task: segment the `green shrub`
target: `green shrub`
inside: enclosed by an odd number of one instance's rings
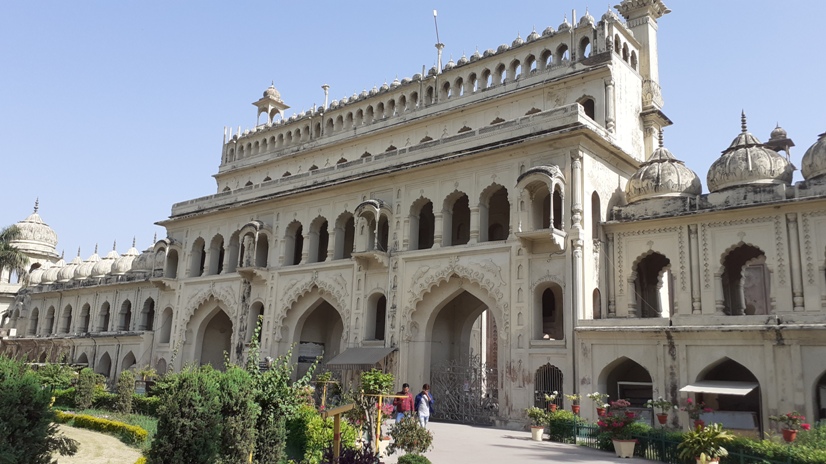
[[[393,425],[390,431],[393,442],[389,445],[387,450],[388,454],[392,454],[398,450],[403,450],[408,453],[421,454],[431,449],[433,437],[432,433],[425,428],[421,426],[417,418],[413,416],[405,416],[401,421]]]
[[[76,389],[73,387],[61,390],[56,390],[51,394],[55,399],[54,406],[58,407],[73,408],[76,406],[75,401],[76,393]]]
[[[117,403],[117,395],[106,391],[101,387],[96,387],[93,396],[92,407],[96,409],[102,409],[106,410],[115,411]]]
[[[379,458],[373,451],[371,447],[367,446],[359,448],[348,449],[344,448],[340,449],[339,464],[380,464]],[[325,453],[323,461],[325,463],[334,463],[332,449],[330,446]]]
[[[51,395],[49,390],[42,388],[40,378],[28,367],[17,361],[0,356],[0,403],[2,410],[0,414],[0,462],[7,463],[47,464],[52,462],[52,453],[57,452],[62,455],[73,455],[77,450],[77,442],[59,434],[55,421],[55,412],[50,407]]]
[[[221,398],[221,415],[224,419],[221,434],[221,462],[234,464],[247,461],[255,446],[256,432],[255,425],[261,409],[255,401],[255,392],[252,376],[246,371],[236,366],[229,366],[225,372],[220,375],[219,383]]]
[[[431,464],[431,461],[426,457],[422,455],[412,454],[407,454],[399,457],[397,463],[400,464]]]
[[[130,370],[123,370],[120,375],[116,387],[116,395],[114,409],[119,412],[129,414],[132,410],[132,400],[135,389],[135,376]]]
[[[160,383],[161,403],[158,409],[158,422],[157,431],[149,451],[148,461],[152,464],[160,464],[185,462],[194,464],[215,462],[219,452],[221,440],[221,425],[223,421],[221,414],[220,392],[218,382],[218,373],[208,365],[200,368],[188,366],[179,373],[166,376]]]
[[[56,418],[59,422],[66,423],[75,427],[97,431],[115,436],[125,443],[131,445],[141,445],[147,440],[149,435],[148,431],[140,427],[121,422],[84,414],[75,414],[56,411]]]
[[[551,441],[566,443],[575,443],[575,425],[583,420],[571,411],[559,409],[560,410],[549,412],[549,433]]]
[[[62,390],[71,387],[76,380],[78,376],[77,372],[68,365],[48,363],[39,367],[36,372],[41,384],[51,390]]]
[[[826,449],[826,421],[825,421],[815,425],[809,431],[801,430],[798,434],[795,444],[799,446],[805,446],[816,449]]]
[[[333,441],[333,419],[324,420],[312,406],[306,405],[300,408],[298,414],[287,422],[287,455],[292,459],[308,464],[317,464],[323,461],[324,454]],[[356,431],[347,421],[340,422],[341,444],[342,449],[350,449],[355,447]]]
[[[80,409],[87,409],[91,407],[93,403],[93,398],[95,387],[99,380],[100,375],[94,373],[93,369],[85,368],[80,371],[76,387],[75,405]]]
[[[157,417],[158,412],[158,408],[160,404],[160,398],[155,396],[147,396],[138,394],[134,394],[132,398],[132,407],[134,413],[148,416]]]
[[[146,464],[146,458],[142,456],[134,463],[137,464]]]

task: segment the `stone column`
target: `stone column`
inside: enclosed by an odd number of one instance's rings
[[[691,280],[692,314],[700,314],[702,311],[701,307],[700,286],[700,272],[701,264],[699,258],[698,233],[698,228],[696,224],[689,224],[689,231],[690,263],[689,267],[691,271]]]
[[[577,150],[571,152],[572,162],[572,190],[571,194],[572,202],[572,210],[571,227],[582,229],[582,215],[583,211],[582,202],[582,154]],[[563,199],[563,212],[564,210],[564,197]]]
[[[804,311],[804,296],[803,292],[800,253],[799,239],[796,213],[787,213],[787,220],[789,240],[790,266],[792,271],[791,280],[792,278],[793,306],[794,311]]]
[[[479,242],[481,238],[480,232],[481,228],[481,223],[480,206],[475,206],[470,208],[470,220],[469,243],[474,244]],[[489,240],[491,238],[485,237]]]
[[[211,248],[207,248],[205,246],[202,252],[204,257],[203,261],[204,265],[202,271],[199,275],[199,276],[203,276],[208,275],[209,271],[211,255]]]
[[[607,79],[605,82],[605,127],[610,132],[614,132],[615,126],[615,108],[614,83],[613,79]]]
[[[715,309],[716,315],[724,315],[725,305],[725,300],[723,287],[722,276],[720,273],[714,273]]]
[[[443,212],[439,211],[439,212],[434,213],[434,228],[433,247],[434,249],[442,247],[443,231],[444,225],[443,216]],[[421,237],[418,239],[421,240]]]
[[[616,310],[614,288],[615,269],[617,265],[622,265],[619,263],[615,263],[614,248],[614,233],[608,233],[607,236],[606,252],[608,265],[607,268],[607,292],[608,312],[607,316],[610,318],[616,317]]]
[[[629,299],[628,308],[628,312],[627,317],[631,318],[635,318],[641,316],[638,312],[638,303],[637,301],[638,297],[635,291],[634,292],[636,277],[636,272],[633,272],[628,278],[627,283]]]
[[[323,261],[328,262],[334,260],[335,250],[338,245],[339,240],[342,235],[343,237],[343,229],[340,227],[334,227],[332,236],[328,235],[328,243],[326,257]]]
[[[311,236],[312,235],[308,234],[303,236],[302,250],[301,255],[301,259],[299,264],[304,264],[308,262],[309,254],[309,248],[311,244]]]

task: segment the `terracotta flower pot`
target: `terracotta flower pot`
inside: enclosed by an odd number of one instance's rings
[[[605,415],[606,409],[604,408],[596,408],[596,410],[598,417],[602,417]]]
[[[798,431],[796,430],[784,429],[782,431],[784,440],[790,443],[795,441]]]
[[[665,425],[667,422],[668,418],[668,414],[664,414],[662,413],[656,415],[658,420],[661,425]]]
[[[695,429],[705,427],[705,423],[703,420],[699,419],[695,419],[693,424]]]
[[[548,406],[549,410],[552,412],[556,412],[557,409],[557,405],[553,403],[550,403]]]
[[[612,439],[612,440],[617,457],[625,458],[629,458],[633,457],[636,440],[622,440]]]
[[[574,414],[579,415],[580,411],[580,405],[571,405],[571,409]]]

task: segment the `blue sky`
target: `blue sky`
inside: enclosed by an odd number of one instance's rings
[[[446,44],[445,60],[510,43],[518,36],[559,24],[574,8],[581,17],[587,6],[597,20],[608,7],[577,1],[547,0],[448,2],[335,1],[303,2],[259,1],[223,2],[199,1],[9,1],[3,2],[0,25],[0,146],[5,188],[0,206],[0,226],[9,225],[30,215],[36,197],[40,198],[40,215],[59,235],[58,251],[72,258],[79,246],[84,260],[98,243],[107,252],[115,239],[122,254],[136,235],[139,250],[149,246],[154,233],[165,234],[154,222],[168,217],[172,203],[215,193],[214,174],[218,169],[224,126],[249,128],[256,122],[252,104],[272,81],[296,113],[323,102],[322,83],[331,85],[331,100],[412,75],[436,63],[432,9],[438,9],[441,41]],[[803,153],[825,131],[822,32],[815,24],[826,15],[826,3],[821,0],[753,1],[740,0],[710,1],[665,0],[673,12],[659,21],[660,70],[666,114],[676,123],[666,131],[665,145],[704,179],[709,166],[739,132],[741,108],[747,112],[750,131],[764,142],[778,121],[796,142],[792,160],[798,167]]]

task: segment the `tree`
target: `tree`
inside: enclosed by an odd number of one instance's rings
[[[96,385],[102,377],[100,374],[96,374],[91,368],[83,368],[79,374],[75,392],[75,403],[78,409],[82,410],[89,409],[92,405]]]
[[[22,232],[15,224],[0,230],[0,270],[6,269],[12,272],[16,272],[21,278],[25,278],[27,274],[27,268],[29,261],[28,257],[17,248],[11,245],[11,242],[22,237]]]
[[[131,370],[125,370],[121,372],[117,382],[116,389],[117,395],[115,405],[116,411],[127,414],[132,413],[132,400],[135,389],[135,377]]]
[[[56,413],[50,408],[51,396],[50,390],[42,388],[36,373],[20,362],[0,356],[0,402],[3,412],[0,416],[0,462],[7,463],[49,464],[53,462],[52,453],[56,452],[62,455],[73,455],[77,450],[78,443],[58,433],[58,427],[54,422]]]
[[[249,456],[254,450],[257,433],[256,424],[261,408],[256,402],[253,378],[246,370],[234,365],[228,365],[226,371],[220,375],[219,383],[221,395],[221,414],[223,421],[221,440],[220,462],[233,464],[248,461]]]

